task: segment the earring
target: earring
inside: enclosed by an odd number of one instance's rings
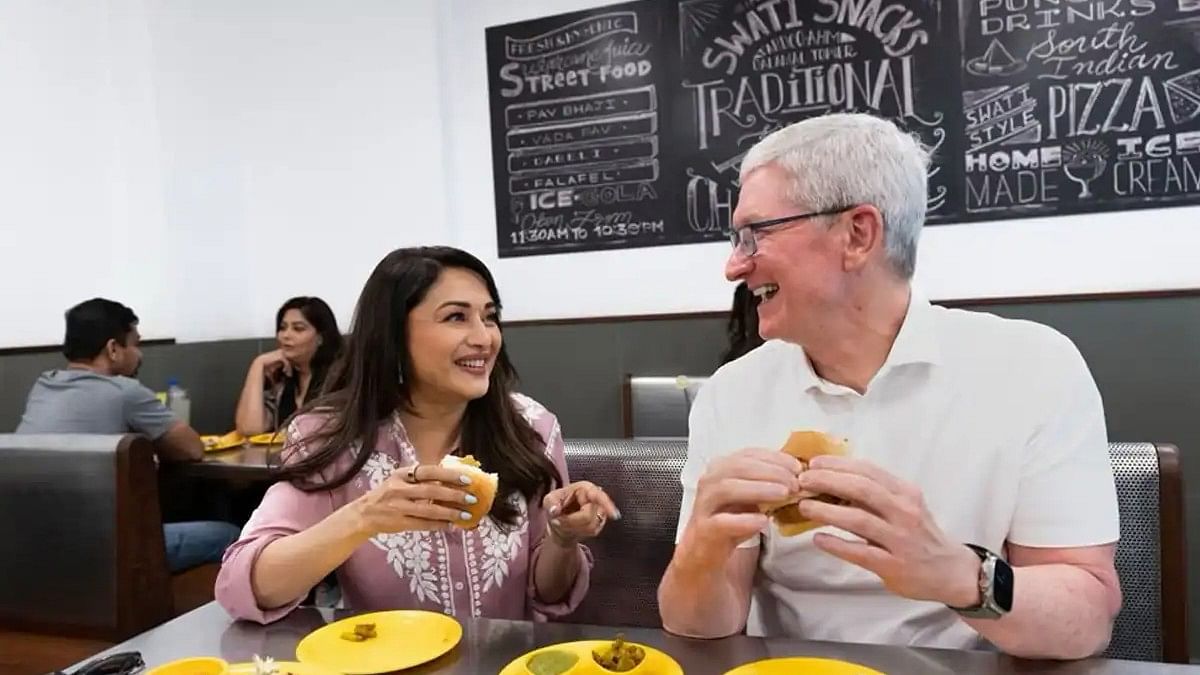
[[[397,381],[400,385],[404,383],[404,375],[403,366],[399,366],[397,369]]]

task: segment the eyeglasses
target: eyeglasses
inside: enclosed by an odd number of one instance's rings
[[[761,235],[756,233],[764,230],[796,221],[804,220],[816,217],[838,214],[846,211],[854,207],[841,207],[833,209],[800,214],[768,220],[749,223],[730,231],[730,240],[733,248],[748,257],[756,254],[758,249],[758,239]]]

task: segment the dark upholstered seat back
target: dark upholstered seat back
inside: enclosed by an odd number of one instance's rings
[[[609,523],[600,537],[588,544],[596,558],[589,594],[582,605],[566,620],[579,623],[660,627],[657,599],[657,587],[674,551],[674,539],[682,491],[679,476],[686,454],[686,442],[676,440],[652,441],[614,440],[567,440],[566,454],[571,480],[590,480],[606,489],[622,512],[622,520]]]
[[[153,450],[148,440],[139,436],[55,435],[26,435],[0,434],[0,531],[0,629],[123,640],[170,617],[172,606],[170,579],[166,565]]]
[[[654,376],[627,376],[623,393],[626,436],[633,438],[687,438],[688,418],[691,406],[701,388],[708,380],[707,376],[658,377]]]
[[[1115,658],[1186,663],[1188,659],[1186,617],[1187,594],[1181,475],[1177,448],[1146,443],[1112,443],[1109,450],[1116,483],[1121,520],[1121,539],[1117,547],[1116,564],[1122,587],[1123,602],[1106,655]]]

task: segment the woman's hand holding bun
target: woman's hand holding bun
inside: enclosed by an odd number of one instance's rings
[[[467,523],[477,519],[470,510],[482,502],[481,497],[471,493],[472,479],[462,470],[434,465],[413,465],[399,468],[378,486],[352,502],[360,531],[367,536],[408,531],[424,531],[444,529],[453,524]]]

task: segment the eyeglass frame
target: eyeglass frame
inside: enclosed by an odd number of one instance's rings
[[[730,241],[734,250],[750,258],[758,253],[758,236],[754,233],[794,221],[843,213],[855,207],[846,206],[827,210],[805,213],[784,217],[748,223],[730,230]],[[744,232],[750,233],[749,237],[744,236]],[[748,242],[750,250],[746,250]]]

